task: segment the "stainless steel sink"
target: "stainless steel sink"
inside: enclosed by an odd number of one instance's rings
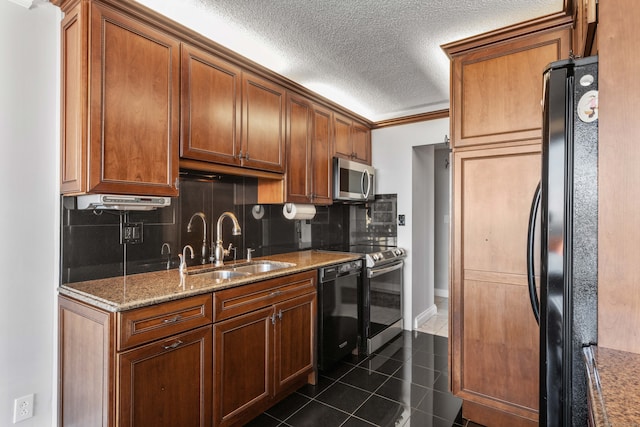
[[[238,266],[233,269],[234,272],[241,272],[250,274],[254,274],[263,273],[286,268],[296,266],[292,263],[273,261],[255,261],[248,264]]]
[[[247,276],[251,273],[231,270],[213,270],[215,271],[210,271],[199,273],[211,279],[216,280],[226,280],[246,276]]]
[[[191,271],[187,274],[194,275],[199,275],[212,280],[230,280],[235,278],[246,277],[251,275],[263,273],[295,266],[296,265],[292,263],[273,261],[264,260],[260,261],[255,261],[248,263],[235,266],[226,266],[215,270]]]

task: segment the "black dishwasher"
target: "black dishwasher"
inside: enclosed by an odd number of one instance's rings
[[[358,341],[358,295],[361,289],[362,281],[362,259],[321,268],[319,272],[318,303],[318,351],[319,355],[318,368],[323,371],[327,371],[338,361],[356,349]]]

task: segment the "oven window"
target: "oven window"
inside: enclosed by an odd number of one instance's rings
[[[402,281],[403,269],[399,268],[389,272],[369,278],[369,304],[370,308],[369,331],[369,337],[373,336],[396,322],[402,318]]]

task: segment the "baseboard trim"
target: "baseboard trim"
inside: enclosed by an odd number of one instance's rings
[[[418,328],[420,325],[424,323],[429,319],[437,314],[437,306],[434,304],[426,310],[421,313],[417,316],[416,316],[414,320],[413,325],[414,330]]]

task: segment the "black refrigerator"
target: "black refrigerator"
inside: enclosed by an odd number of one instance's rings
[[[540,426],[587,426],[587,384],[581,347],[597,342],[597,235],[598,207],[597,165],[598,148],[597,144],[598,126],[597,57],[560,61],[550,64],[544,72],[542,160],[542,174],[540,184],[535,193],[530,214],[528,248],[529,290],[533,313],[538,321],[540,330]],[[539,284],[535,281],[534,261],[539,254]],[[538,222],[540,246],[535,245]]]

